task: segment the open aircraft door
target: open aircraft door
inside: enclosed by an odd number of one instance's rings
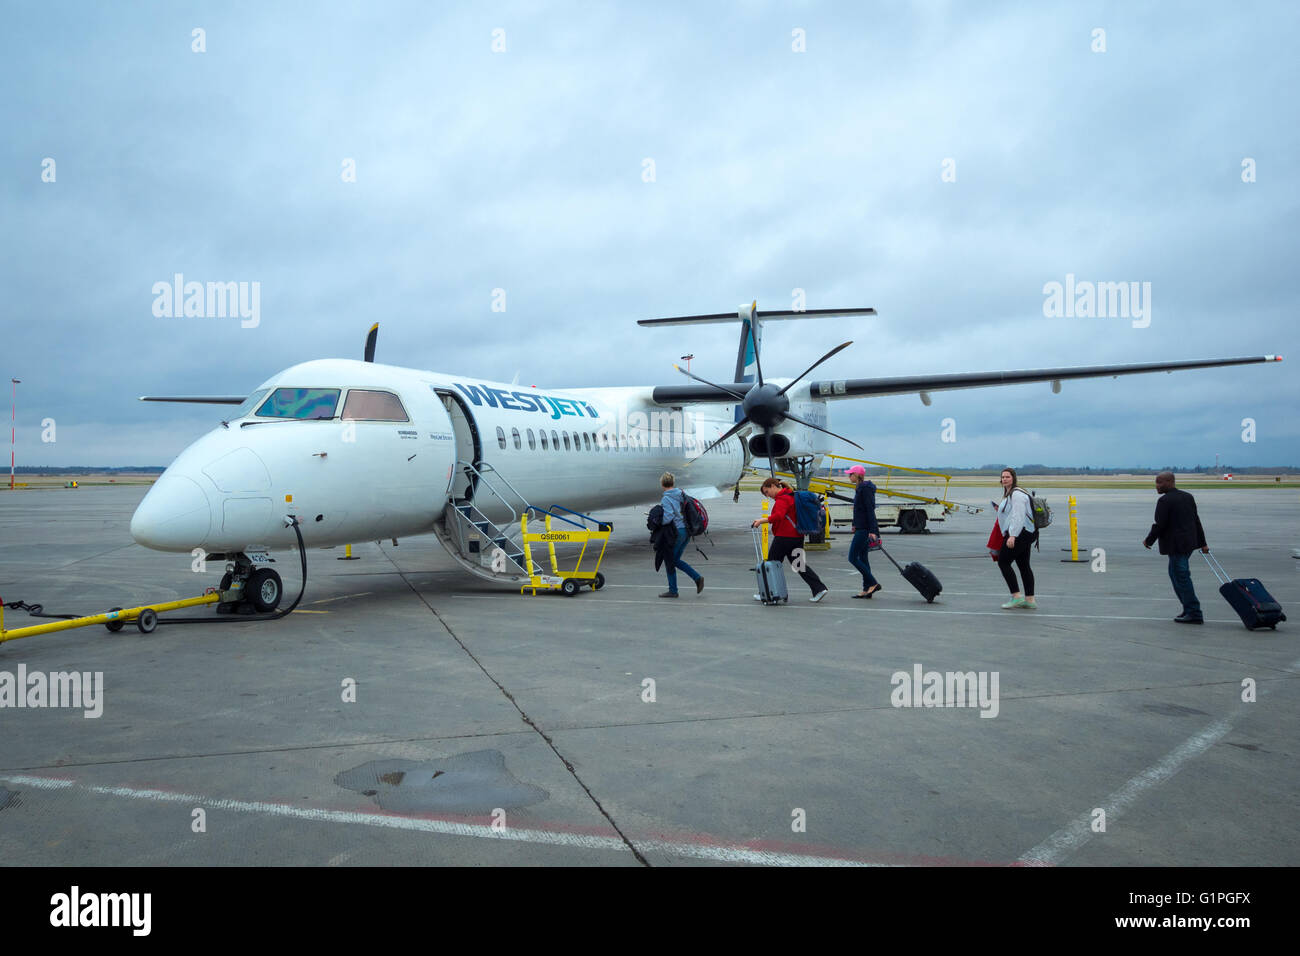
[[[455,446],[455,462],[450,493],[454,500],[472,501],[479,477],[474,470],[466,467],[467,463],[476,467],[481,463],[483,451],[479,431],[471,412],[461,397],[452,391],[444,389],[434,389],[451,419]]]

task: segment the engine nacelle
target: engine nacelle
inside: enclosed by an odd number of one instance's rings
[[[768,447],[768,440],[769,436],[762,434],[751,436],[748,441],[748,446],[751,454],[756,458],[783,458],[789,455],[791,443],[788,437],[777,432],[770,434],[772,448]]]

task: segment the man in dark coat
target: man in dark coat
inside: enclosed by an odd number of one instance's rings
[[[1169,575],[1175,592],[1183,606],[1183,613],[1174,619],[1178,623],[1203,624],[1203,614],[1193,587],[1189,565],[1190,556],[1196,548],[1207,554],[1209,550],[1193,496],[1176,488],[1174,473],[1165,470],[1155,477],[1156,487],[1160,494],[1155,511],[1155,519],[1150,532],[1143,543],[1148,550],[1158,540],[1160,554],[1168,556]]]

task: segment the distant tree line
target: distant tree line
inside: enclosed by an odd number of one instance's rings
[[[18,466],[15,470],[17,474],[40,476],[47,475],[69,475],[106,474],[110,475],[127,473],[134,474],[146,474],[161,473],[165,470],[163,466],[132,466],[110,467],[82,465],[57,467],[49,466]]]

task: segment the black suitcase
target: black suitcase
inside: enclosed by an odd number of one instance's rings
[[[905,567],[900,566],[884,548],[882,543],[880,549],[907,581],[913,585],[926,601],[932,603],[937,595],[942,592],[942,585],[934,574],[922,565],[916,562],[911,562]]]
[[[1217,578],[1221,583],[1220,592],[1225,599],[1237,612],[1246,628],[1252,630],[1267,627],[1275,630],[1278,623],[1287,620],[1280,606],[1258,579],[1230,579],[1218,561],[1210,554],[1204,554],[1206,560]]]

